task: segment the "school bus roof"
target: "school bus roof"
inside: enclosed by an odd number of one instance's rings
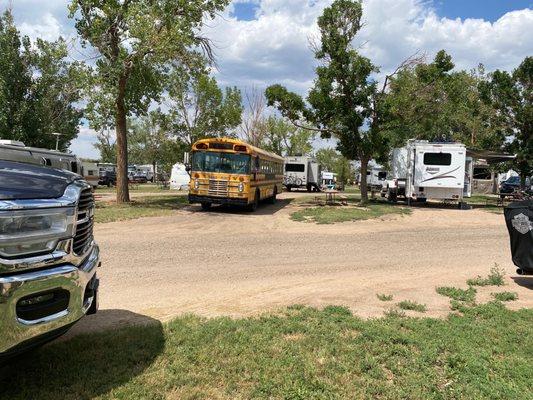
[[[259,148],[237,139],[229,138],[208,138],[206,139],[202,139],[194,143],[192,147],[195,151],[197,145],[203,143],[207,144],[214,143],[226,143],[236,145],[246,146],[248,150],[247,153],[250,154],[257,154],[262,156],[266,158],[270,158],[284,163],[284,158],[276,154]]]

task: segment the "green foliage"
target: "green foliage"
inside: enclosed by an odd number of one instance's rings
[[[516,159],[512,164],[515,169],[520,172],[523,179],[533,172],[533,63],[533,56],[527,56],[512,74],[505,71],[496,71],[489,75],[489,80],[482,85],[484,102],[492,107],[497,113],[498,119],[501,124],[500,131],[508,139],[505,146],[506,150],[517,155]]]
[[[491,268],[490,273],[486,278],[482,278],[480,275],[475,278],[467,280],[467,284],[471,286],[502,286],[505,284],[504,279],[505,274],[504,270],[499,268],[499,267],[496,263],[495,266]]]
[[[82,114],[75,104],[80,100],[80,92],[83,70],[80,64],[67,61],[68,51],[66,42],[61,38],[54,42],[49,42],[39,39],[32,45],[28,37],[22,37],[16,28],[10,11],[6,11],[0,18],[0,89],[0,138],[23,141],[27,145],[55,149],[56,137],[50,134],[56,132],[61,133],[59,144],[60,150],[66,150],[78,133],[78,128]]]
[[[392,301],[393,299],[393,295],[379,294],[377,294],[377,298],[381,301]]]
[[[495,298],[495,300],[504,302],[511,301],[516,301],[518,298],[518,294],[515,292],[510,292],[507,291],[503,292],[494,293],[490,294]]]
[[[439,287],[435,289],[437,293],[444,296],[449,297],[456,301],[460,301],[468,303],[475,303],[476,294],[477,292],[475,288],[471,287],[465,290],[463,289],[452,287]]]
[[[311,155],[313,148],[311,141],[314,139],[315,133],[312,131],[297,127],[284,118],[279,118],[275,116],[270,116],[263,121],[264,129],[262,140],[259,146],[264,149],[283,156],[306,155]]]
[[[311,126],[324,137],[335,136],[338,140],[338,149],[345,158],[352,160],[359,159],[365,165],[372,158],[381,153],[383,141],[378,129],[362,130],[363,123],[372,115],[371,99],[376,90],[376,84],[369,76],[378,70],[368,58],[361,56],[352,46],[352,42],[361,28],[362,10],[360,2],[351,0],[335,0],[330,7],[325,8],[318,20],[321,42],[315,51],[315,57],[320,64],[316,69],[316,80],[305,101],[299,95],[290,92],[281,85],[270,86],[265,92],[269,106],[275,106],[283,116],[303,127]],[[362,200],[367,201],[366,187],[363,183]]]
[[[304,307],[293,307],[279,314],[237,319],[225,317],[206,319],[195,316],[183,316],[163,325],[153,322],[145,326],[119,328],[112,331],[79,336],[67,341],[56,342],[10,364],[0,377],[4,397],[12,400],[29,399],[178,399],[385,399],[523,399],[531,397],[531,350],[526,344],[533,340],[531,325],[533,310],[510,311],[495,303],[470,308],[465,314],[442,319],[397,317],[398,311],[387,318],[363,320],[336,306],[321,310]]]
[[[414,301],[406,300],[407,301],[402,301],[397,304],[398,307],[403,310],[411,310],[413,311],[422,312],[422,313],[427,311],[427,309],[426,305],[415,302]]]
[[[442,50],[437,53],[433,62],[428,64],[420,63],[404,69],[391,79],[389,92],[385,100],[386,114],[384,128],[388,140],[393,147],[402,147],[407,140],[413,138],[434,141],[458,141],[474,148],[499,150],[506,138],[500,131],[500,125],[493,108],[482,102],[482,85],[485,79],[483,67],[470,73],[463,71],[453,71],[454,65],[450,56]]]
[[[168,91],[169,93],[170,107],[168,119],[168,127],[176,136],[178,140],[190,145],[200,139],[210,137],[235,137],[234,129],[241,123],[242,103],[241,92],[235,87],[227,87],[224,92],[219,87],[214,77],[209,76],[205,71],[189,73],[180,68],[171,73]]]

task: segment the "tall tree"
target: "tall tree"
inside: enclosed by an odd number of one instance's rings
[[[512,166],[520,173],[524,187],[526,176],[533,174],[533,57],[529,56],[525,58],[521,64],[511,74],[505,71],[498,70],[491,74],[490,80],[483,84],[483,99],[495,109],[503,127],[503,131],[506,139],[504,148],[513,153],[517,156]]]
[[[169,103],[170,109],[168,115],[170,129],[180,141],[190,145],[202,138],[222,136],[235,136],[233,130],[241,124],[242,106],[241,92],[236,88],[228,87],[223,91],[218,85],[214,77],[209,76],[203,71],[191,73],[181,70],[176,70],[171,76],[169,88]]]
[[[339,152],[332,148],[324,148],[318,150],[315,155],[318,163],[322,166],[324,170],[337,174],[338,181],[345,185],[347,184],[349,179],[354,177],[355,172],[349,160],[342,156]]]
[[[27,145],[49,148],[55,148],[56,138],[50,134],[56,132],[60,133],[59,146],[60,150],[66,150],[71,142],[77,135],[82,112],[76,105],[80,98],[81,79],[83,70],[80,64],[67,61],[68,53],[66,42],[60,38],[55,42],[49,42],[39,39],[32,44],[28,37],[21,36],[14,24],[12,14],[8,9],[0,18],[0,91],[0,133],[4,139],[22,140]]]
[[[245,89],[244,98],[246,105],[243,115],[240,131],[240,136],[249,144],[260,147],[262,146],[265,138],[267,125],[265,113],[266,107],[266,103],[264,95],[255,87]]]
[[[129,202],[127,171],[128,158],[127,153],[127,117],[133,114],[144,114],[153,100],[158,100],[164,88],[164,78],[172,65],[187,66],[195,63],[198,58],[198,51],[193,49],[203,48],[208,56],[212,55],[208,40],[200,35],[199,31],[206,18],[214,18],[216,12],[224,9],[230,0],[190,0],[186,1],[166,0],[72,0],[70,6],[70,16],[76,19],[76,28],[83,41],[96,49],[100,57],[96,62],[90,83],[88,110],[92,123],[96,127],[112,118],[116,130],[117,144],[117,202]]]
[[[436,55],[432,63],[419,63],[399,71],[398,75],[391,78],[390,89],[385,99],[386,115],[383,125],[392,146],[403,146],[408,139],[422,139],[438,141],[459,141],[472,148],[485,149],[498,149],[503,142],[504,137],[496,126],[493,110],[482,101],[480,86],[484,79],[483,68],[469,73],[465,71],[454,71],[454,64],[451,57],[442,49]]]
[[[283,156],[310,155],[313,151],[312,141],[315,135],[312,130],[301,128],[295,126],[284,118],[279,118],[275,116],[270,116],[264,119],[263,123],[264,125],[262,142],[257,145],[263,148]]]
[[[93,145],[100,153],[100,161],[106,163],[111,163],[116,164],[116,145],[115,141],[114,136],[110,130],[106,127],[102,127],[96,136],[98,141]]]
[[[309,124],[324,137],[335,136],[338,140],[338,150],[349,160],[360,160],[362,172],[361,192],[362,202],[368,202],[368,195],[366,181],[366,170],[368,163],[376,154],[381,140],[375,136],[380,132],[374,129],[362,130],[363,125],[371,116],[372,107],[371,102],[372,95],[376,92],[376,84],[369,76],[378,70],[368,59],[360,55],[352,46],[353,40],[361,28],[362,7],[359,1],[347,0],[335,0],[331,6],[326,8],[318,21],[321,38],[321,43],[315,51],[315,56],[321,65],[316,68],[316,77],[314,85],[310,90],[306,103],[299,95],[290,92],[280,84],[267,88],[266,95],[269,105],[277,107],[282,114],[298,126],[303,127]]]

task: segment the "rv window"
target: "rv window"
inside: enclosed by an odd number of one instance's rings
[[[71,171],[75,173],[79,172],[78,171],[78,166],[76,162],[72,162],[70,163],[71,165]]]
[[[378,179],[382,180],[386,179],[387,175],[387,172],[382,171],[384,172],[379,172],[378,175]]]
[[[88,172],[88,176],[94,176],[94,171],[93,170],[89,170]]]
[[[451,165],[451,160],[452,158],[451,153],[425,153],[424,156],[424,164],[426,165],[430,165],[447,166]]]
[[[305,165],[303,164],[286,164],[285,167],[285,171],[288,172],[305,172]]]
[[[45,165],[48,166],[52,166],[52,164],[51,159],[45,158],[44,157]]]

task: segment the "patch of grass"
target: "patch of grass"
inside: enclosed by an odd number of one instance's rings
[[[402,318],[406,316],[405,312],[404,311],[393,308],[390,308],[384,312],[384,316],[387,318]]]
[[[376,218],[386,215],[407,215],[412,212],[409,208],[388,204],[383,202],[377,203],[370,203],[364,207],[344,206],[333,206],[311,207],[296,211],[290,215],[292,220],[302,222],[315,222],[318,224],[331,224],[341,222],[364,220]]]
[[[499,267],[496,263],[495,266],[490,270],[490,274],[485,278],[478,276],[475,278],[466,280],[469,286],[504,286],[504,274],[505,276],[504,270],[499,268]]]
[[[533,341],[533,309],[510,311],[497,301],[467,309],[464,315],[451,315],[446,319],[397,317],[363,320],[338,306],[322,310],[304,307],[291,309],[279,314],[242,319],[223,318],[205,319],[194,316],[185,316],[165,324],[116,329],[109,332],[80,336],[68,341],[56,342],[9,364],[0,374],[1,397],[9,400],[140,399],[451,399],[522,399],[531,397],[531,383],[533,378],[532,353],[525,344]]]
[[[504,292],[492,293],[491,295],[496,299],[494,300],[505,302],[510,301],[514,301],[518,299],[518,294],[515,292],[510,292],[506,291]]]
[[[167,187],[166,189],[157,184],[149,183],[145,184],[131,185],[130,188],[130,193],[159,193],[163,194],[170,191]],[[100,186],[95,189],[95,194],[104,193],[116,193],[116,187],[110,187]]]
[[[420,312],[424,312],[428,311],[426,305],[418,303],[413,301],[407,300],[403,301],[402,301],[397,304],[400,309],[406,310],[410,310]]]
[[[475,288],[471,287],[465,290],[463,289],[452,287],[437,287],[436,292],[441,295],[448,297],[456,301],[460,301],[468,303],[475,303],[476,294],[477,292]]]
[[[392,301],[393,299],[393,295],[379,294],[377,294],[377,298],[382,301]]]
[[[144,217],[163,216],[170,215],[182,207],[187,203],[187,196],[166,195],[168,196],[158,196],[137,198],[128,203],[122,204],[118,204],[114,202],[96,202],[95,222],[102,223],[134,219]]]

